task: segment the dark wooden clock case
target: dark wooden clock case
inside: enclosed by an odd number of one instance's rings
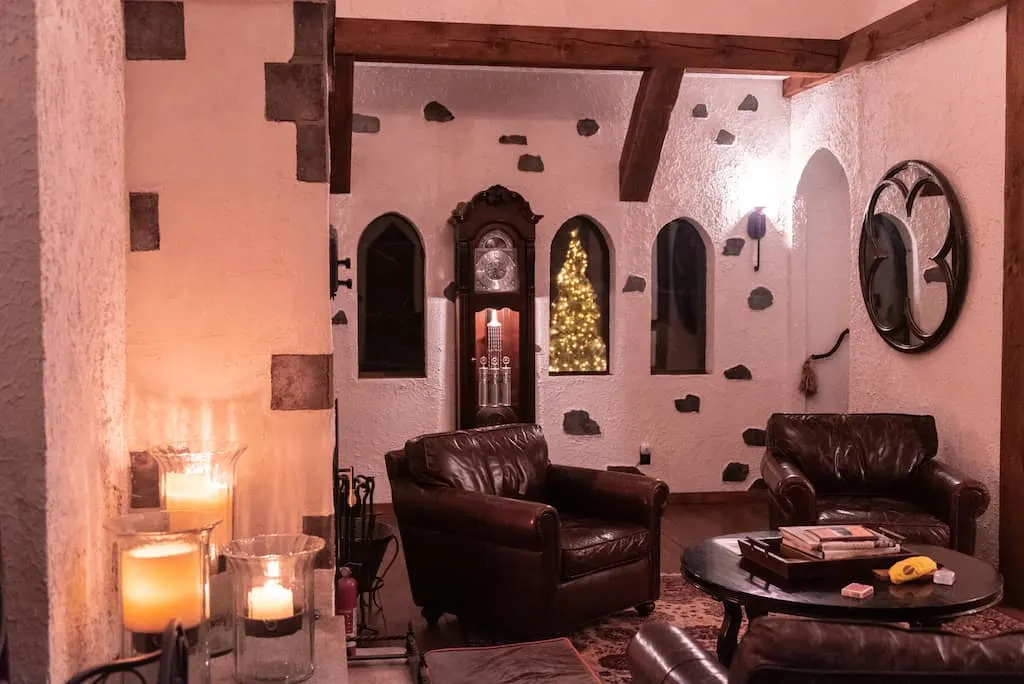
[[[536,419],[535,274],[535,243],[536,225],[542,217],[533,213],[526,199],[502,186],[496,185],[475,195],[469,203],[460,203],[450,218],[455,240],[456,329],[456,367],[457,371],[456,422],[458,430],[514,422],[533,423]],[[476,330],[475,316],[477,312],[487,308],[500,309],[507,308],[518,312],[518,348],[515,352],[518,381],[518,401],[513,412],[505,416],[479,410],[477,402]],[[519,286],[515,293],[475,292],[475,251],[478,241],[487,233],[497,228],[502,229],[512,238],[517,255]]]

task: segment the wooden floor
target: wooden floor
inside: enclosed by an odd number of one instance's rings
[[[727,504],[669,505],[663,518],[661,541],[661,569],[662,573],[679,572],[682,549],[710,537],[737,532],[768,529],[767,502],[743,502]],[[376,610],[367,618],[367,625],[381,633],[392,634],[404,633],[408,625],[412,624],[421,648],[426,650],[464,645],[465,637],[452,616],[445,616],[437,629],[428,629],[412,599],[404,559],[400,553],[386,575],[379,596],[382,610]],[[390,511],[381,511],[381,520],[394,524],[394,519]],[[391,558],[390,551],[385,563]]]

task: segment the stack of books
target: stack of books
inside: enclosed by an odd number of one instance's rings
[[[891,555],[901,552],[901,547],[896,537],[858,525],[836,525],[834,526],[805,526],[781,527],[782,549],[790,552],[797,557],[801,556],[828,560]]]

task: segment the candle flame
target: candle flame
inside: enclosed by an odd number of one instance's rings
[[[268,579],[279,579],[281,575],[280,564],[279,560],[272,559],[267,562],[267,568],[266,572]]]

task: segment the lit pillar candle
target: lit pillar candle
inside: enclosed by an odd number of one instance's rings
[[[165,475],[164,482],[164,508],[173,515],[177,511],[194,511],[210,515],[210,520],[220,520],[220,524],[215,527],[211,535],[211,544],[216,550],[232,539],[232,528],[230,498],[230,490],[227,485],[214,481],[208,473],[178,473],[172,472]]]
[[[177,619],[186,629],[197,626],[201,620],[203,598],[202,571],[199,545],[184,542],[164,542],[135,547],[121,553],[121,577],[122,615],[125,628],[130,631],[150,634],[161,633],[171,619]]]
[[[293,594],[291,590],[280,585],[278,581],[272,579],[267,581],[265,585],[251,588],[248,596],[249,618],[257,620],[280,620],[290,618],[295,614],[294,609]]]

